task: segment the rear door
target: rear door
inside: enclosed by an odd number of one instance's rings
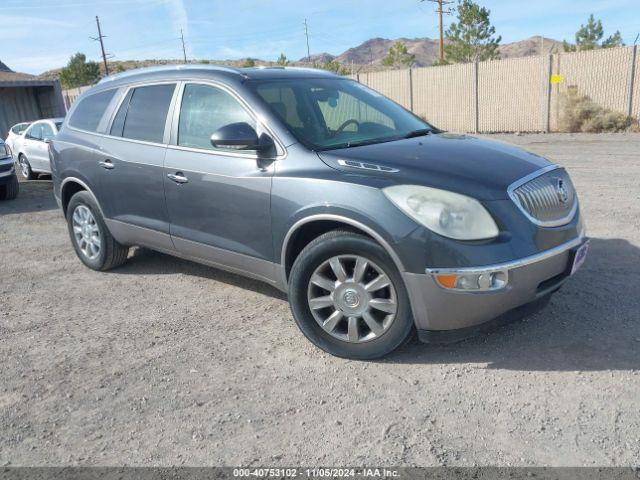
[[[149,85],[131,87],[123,98],[101,143],[98,155],[98,162],[102,169],[99,186],[105,216],[109,218],[110,227],[117,231],[120,238],[133,244],[137,243],[163,249],[173,249],[169,234],[169,222],[165,203],[163,179],[163,165],[169,133],[167,126],[168,113],[171,109],[176,83],[161,83]]]
[[[174,123],[174,137],[166,155],[164,181],[173,242],[177,250],[186,255],[198,258],[267,280],[273,279],[273,250],[271,238],[270,196],[275,152],[271,152],[272,157],[260,155],[254,151],[237,151],[213,148],[210,141],[211,135],[219,128],[232,123],[245,122],[256,128],[259,136],[262,131],[254,116],[238,97],[225,87],[220,85],[187,82],[182,85]]]

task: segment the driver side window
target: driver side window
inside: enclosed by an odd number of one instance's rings
[[[208,85],[196,84],[187,84],[184,89],[180,112],[178,131],[178,145],[188,147],[214,150],[210,140],[212,134],[221,127],[238,122],[244,122],[256,129],[256,123],[235,97],[220,88]]]
[[[53,138],[55,134],[54,134],[53,130],[50,125],[46,124],[42,124],[42,129],[41,131],[42,139],[49,139]]]
[[[41,140],[42,138],[42,124],[35,124],[26,132],[25,136],[30,139],[37,140]]]
[[[350,120],[355,120],[360,124],[373,123],[394,129],[395,125],[392,119],[346,92],[338,91],[338,97],[330,98],[318,101],[319,108],[323,116],[328,129],[335,132],[346,122]],[[343,127],[345,132],[352,131],[357,131],[357,125],[354,121]]]

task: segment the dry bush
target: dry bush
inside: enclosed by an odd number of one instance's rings
[[[576,87],[572,86],[561,96],[561,114],[559,120],[559,130],[565,132],[586,132],[590,133],[613,132],[621,132],[629,130],[633,123],[633,118],[621,112],[614,111],[604,108],[597,104],[587,96],[579,93]]]

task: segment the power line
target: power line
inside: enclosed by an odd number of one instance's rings
[[[105,75],[108,76],[109,72],[107,61],[107,55],[105,52],[103,38],[107,37],[101,33],[101,28],[98,15],[96,16],[96,21],[98,33],[98,37],[90,37],[92,40],[101,42],[100,43],[103,60],[105,71]]]
[[[181,31],[181,36],[180,38],[182,42],[182,46],[184,59],[184,62],[187,63],[187,59],[185,45],[183,33],[183,29],[181,27],[180,33]]]
[[[420,0],[423,1],[428,1],[434,3],[438,5],[436,11],[439,15],[439,54],[440,60],[444,60],[444,42],[443,19],[443,14],[451,14],[452,12],[450,9],[444,10],[444,6],[453,3],[452,1],[448,0]]]

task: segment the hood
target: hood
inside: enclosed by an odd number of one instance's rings
[[[413,184],[429,186],[464,194],[482,200],[495,200],[508,198],[507,189],[511,183],[550,164],[546,159],[518,148],[497,142],[464,135],[456,135],[443,133],[384,143],[318,152],[321,159],[331,167],[349,172],[386,177],[395,184]],[[355,168],[343,164],[346,162],[371,163],[384,169],[378,170]],[[383,171],[390,168],[395,171]]]

